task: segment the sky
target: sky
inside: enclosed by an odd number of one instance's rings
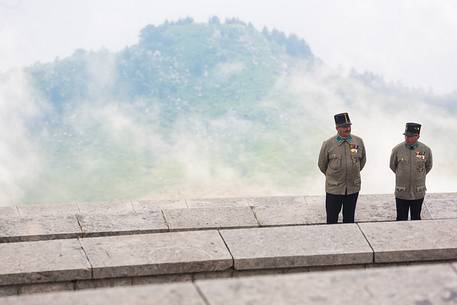
[[[45,62],[70,55],[76,49],[98,50],[103,47],[114,51],[136,43],[139,31],[147,24],[159,25],[167,19],[171,21],[188,16],[202,22],[215,15],[221,18],[237,17],[246,22],[252,22],[259,30],[265,26],[298,35],[306,40],[315,54],[331,67],[345,71],[353,68],[359,71],[370,71],[383,76],[388,81],[397,82],[409,87],[419,87],[437,94],[446,94],[457,90],[457,17],[457,0],[348,0],[344,1],[332,0],[269,1],[251,0],[175,0],[161,1],[139,0],[122,1],[116,0],[0,0],[0,73],[13,68],[40,62]]]

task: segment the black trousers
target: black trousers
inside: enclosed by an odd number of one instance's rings
[[[354,219],[356,204],[358,197],[359,192],[347,195],[338,195],[326,193],[326,202],[327,224],[333,224],[338,222],[338,217],[342,206],[343,208],[343,223],[354,223]]]
[[[396,198],[397,221],[403,221],[408,220],[408,212],[410,211],[411,216],[411,220],[421,220],[421,211],[424,198],[415,200],[407,200]]]

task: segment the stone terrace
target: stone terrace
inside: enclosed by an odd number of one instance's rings
[[[66,293],[53,295],[43,294],[36,298],[18,297],[0,298],[0,304],[55,304],[62,298],[73,301],[64,304],[109,304],[140,304],[145,294],[157,296],[157,301],[150,299],[148,304],[295,304],[294,298],[314,300],[313,304],[341,304],[343,299],[331,300],[325,291],[330,283],[346,280],[359,284],[354,288],[362,291],[357,301],[363,302],[370,295],[380,296],[377,304],[394,304],[407,295],[406,291],[416,291],[423,302],[437,296],[450,301],[446,303],[415,303],[401,302],[401,304],[457,304],[457,193],[426,195],[422,221],[395,222],[395,203],[392,195],[361,195],[357,205],[356,224],[325,225],[324,197],[304,196],[163,201],[153,201],[45,206],[21,206],[0,208],[0,295],[4,296],[39,292],[171,282],[184,282],[166,285]],[[338,284],[335,291],[342,291],[348,287]],[[250,278],[243,277],[260,274],[269,276]],[[420,286],[428,287],[429,291],[421,291]],[[399,291],[393,297],[388,291]],[[353,269],[317,272],[332,269]]]

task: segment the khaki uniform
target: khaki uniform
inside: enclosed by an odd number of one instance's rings
[[[425,184],[426,178],[426,174],[431,170],[433,162],[431,149],[421,142],[417,142],[418,146],[414,149],[410,149],[407,144],[403,142],[394,147],[390,159],[390,167],[396,175],[396,185],[395,194],[396,198],[407,200],[412,200],[421,199],[425,197],[426,188]]]
[[[320,170],[326,177],[326,184],[325,189],[327,193],[338,195],[352,194],[360,191],[361,185],[361,181],[360,172],[363,168],[366,162],[366,152],[362,138],[352,135],[352,139],[351,143],[337,141],[337,135],[323,142],[319,156],[318,165]]]

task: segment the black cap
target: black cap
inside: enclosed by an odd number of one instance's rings
[[[410,122],[406,124],[405,133],[404,131],[403,135],[408,136],[413,136],[418,135],[420,134],[421,124]]]
[[[352,124],[349,117],[348,113],[341,113],[334,115],[334,118],[336,126],[337,127],[349,126],[352,125]]]

